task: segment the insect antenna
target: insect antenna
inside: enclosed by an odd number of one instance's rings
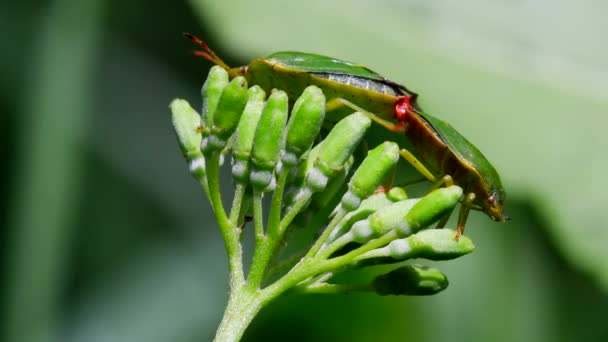
[[[189,33],[185,32],[184,31],[183,36],[201,47],[205,51],[196,50],[192,52],[195,56],[203,58],[225,69],[232,76],[234,76],[232,71],[230,67],[214,52],[207,44],[197,37]]]

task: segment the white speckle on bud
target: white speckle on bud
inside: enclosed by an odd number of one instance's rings
[[[276,174],[280,174],[283,168],[283,164],[281,160],[280,159],[277,163],[277,165],[275,167],[275,172]]]
[[[200,147],[202,152],[208,152],[206,151],[210,148],[209,147],[208,137],[203,137],[201,141],[201,145]]]
[[[307,188],[300,188],[294,195],[293,193],[293,198],[289,206],[287,206],[285,212],[288,212],[292,210],[294,206],[294,204],[302,200],[303,199],[308,198],[307,203],[303,206],[306,207],[310,202],[310,198],[312,194],[311,190]]]
[[[189,171],[192,173],[194,173],[200,170],[204,171],[205,169],[205,158],[201,156],[192,160],[189,165]]]
[[[298,161],[298,157],[293,153],[292,152],[284,151],[284,152],[281,158],[282,161],[285,165],[292,166],[296,165]]]
[[[248,161],[234,158],[236,159],[233,159],[232,172],[234,178],[238,180],[244,180],[247,178],[248,174],[246,174],[248,171],[247,165]]]
[[[412,249],[408,239],[400,239],[392,241],[387,247],[388,247],[389,254],[392,258],[396,259],[400,259],[405,257]]]
[[[306,179],[306,183],[309,188],[314,192],[318,192],[322,191],[326,188],[329,178],[324,174],[322,172],[319,168],[313,167],[308,173]]]
[[[252,184],[258,188],[262,188],[263,189],[267,188],[271,184],[274,179],[272,171],[264,170],[258,170],[254,169],[250,174],[250,180]]]
[[[344,195],[341,201],[342,206],[345,210],[350,212],[351,211],[356,210],[360,205],[362,199],[359,196],[349,191],[344,194]]]
[[[226,140],[223,139],[213,134],[209,136],[209,144],[213,147],[217,149],[222,149],[224,148],[226,144]]]
[[[271,181],[268,185],[264,190],[264,192],[270,192],[275,190],[277,182],[276,181],[276,176],[275,178],[273,174],[272,176]]]
[[[353,237],[353,241],[360,243],[364,243],[370,240],[376,235],[375,231],[371,229],[369,220],[365,220],[359,221],[352,226],[351,231]]]
[[[203,138],[201,142],[201,151],[205,152],[209,152],[213,150],[220,150],[224,148],[226,144],[226,140],[220,138],[213,134]]]
[[[403,220],[397,228],[396,228],[398,235],[402,237],[409,236],[412,234],[412,230],[410,225],[406,222],[408,221]]]

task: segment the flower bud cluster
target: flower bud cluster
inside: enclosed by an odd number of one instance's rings
[[[256,228],[256,248],[267,248],[264,252],[256,251],[252,264],[252,279],[262,281],[267,273],[265,267],[281,258],[281,247],[290,239],[288,232],[300,226],[315,235],[316,239],[304,249],[286,276],[305,274],[294,286],[312,291],[323,285],[331,286],[331,276],[341,270],[381,263],[388,264],[414,258],[446,260],[470,253],[475,247],[467,237],[456,238],[453,229],[426,229],[450,214],[463,196],[463,190],[457,186],[436,189],[419,198],[409,198],[405,190],[387,183],[399,160],[399,145],[395,142],[385,142],[367,151],[364,138],[372,123],[368,113],[357,112],[335,121],[325,117],[326,99],[320,88],[313,86],[306,88],[298,99],[290,99],[285,91],[273,89],[269,94],[256,85],[249,87],[244,77],[229,78],[228,73],[220,67],[213,67],[202,89],[203,104],[200,116],[185,100],[176,99],[170,104],[173,124],[183,154],[190,165],[190,171],[198,179],[212,201],[216,215],[222,210],[219,190],[218,171],[220,156],[230,154],[232,161],[232,179],[240,191],[230,216],[235,213],[233,224],[244,222],[243,217],[252,211]],[[447,286],[447,278],[440,271],[417,265],[406,265],[381,276],[361,288],[381,294],[419,295],[439,292]],[[261,196],[265,193],[274,193],[267,227],[264,228]],[[217,172],[206,171],[212,165]],[[306,222],[297,219],[308,216]]]

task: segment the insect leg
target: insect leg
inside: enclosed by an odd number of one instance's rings
[[[437,182],[436,178],[412,153],[405,149],[401,149],[400,151],[400,155],[407,161],[419,172],[427,179],[432,182]]]
[[[343,98],[334,98],[326,103],[326,111],[330,111],[345,106],[362,113],[366,115],[371,119],[380,125],[391,131],[396,132],[405,132],[405,126],[401,123],[394,123],[390,121],[381,118],[375,114],[370,112]]]
[[[444,175],[440,180],[435,182],[432,187],[427,191],[430,192],[439,188],[443,185],[450,186],[454,185],[453,178],[449,175]]]
[[[463,233],[465,224],[474,201],[476,197],[474,193],[468,193],[465,197],[462,203],[459,214],[457,231],[455,237],[458,240]]]

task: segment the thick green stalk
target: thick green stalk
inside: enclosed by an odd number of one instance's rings
[[[242,250],[239,239],[239,229],[231,223],[227,216],[222,202],[219,178],[219,158],[220,156],[218,152],[213,152],[210,156],[206,156],[207,176],[207,180],[210,198],[209,198],[215,213],[216,217],[224,242],[229,261],[230,281],[231,287],[240,286],[244,281],[242,262]]]
[[[264,298],[257,293],[254,289],[252,290],[246,287],[240,287],[231,289],[229,301],[225,310],[223,318],[218,328],[214,341],[219,342],[234,342],[239,341],[247,328],[256,315],[265,303]]]

